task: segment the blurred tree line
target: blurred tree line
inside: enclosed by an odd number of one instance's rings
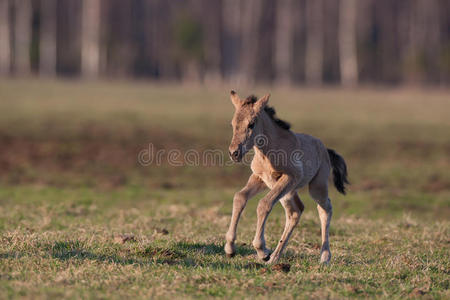
[[[360,84],[414,84],[418,83],[447,85],[450,81],[450,1],[446,0],[171,0],[0,0],[0,74],[7,76],[24,76],[34,74],[41,76],[120,77],[147,78],[205,83],[220,82],[296,84],[340,84],[351,87]]]

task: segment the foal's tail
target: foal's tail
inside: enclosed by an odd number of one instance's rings
[[[345,188],[345,184],[349,184],[349,182],[347,178],[347,167],[345,162],[342,156],[338,154],[335,150],[331,149],[327,149],[330,159],[332,167],[333,173],[333,178],[334,184],[337,190],[341,193],[345,195],[346,193]]]

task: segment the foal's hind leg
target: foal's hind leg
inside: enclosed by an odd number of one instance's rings
[[[321,224],[321,236],[322,240],[321,255],[320,263],[327,263],[331,260],[331,255],[329,243],[329,228],[332,215],[332,207],[331,202],[328,196],[328,184],[329,168],[321,168],[321,169],[314,179],[310,182],[309,187],[309,192],[311,196],[317,203],[317,208]]]
[[[249,179],[245,187],[235,194],[233,200],[233,208],[231,220],[229,228],[226,237],[225,251],[227,256],[232,257],[235,253],[235,244],[237,226],[239,221],[240,216],[248,200],[266,187],[260,178],[256,175],[252,174]]]
[[[279,242],[276,248],[270,257],[269,264],[276,263],[279,259],[286,246],[291,235],[293,230],[298,223],[301,215],[304,209],[304,206],[295,190],[280,200],[281,203],[285,210],[286,217],[286,221],[284,230]]]

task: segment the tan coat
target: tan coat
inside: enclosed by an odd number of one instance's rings
[[[326,148],[320,140],[311,136],[290,131],[287,123],[276,118],[274,109],[267,106],[269,94],[260,99],[252,96],[243,100],[232,90],[231,100],[236,109],[232,120],[233,136],[229,149],[230,157],[238,163],[248,151],[253,148],[255,153],[251,166],[253,172],[244,188],[235,194],[233,201],[233,211],[229,229],[226,235],[225,253],[232,257],[235,253],[236,228],[241,214],[248,200],[267,187],[271,190],[259,201],[257,209],[257,225],[253,245],[257,252],[258,257],[269,263],[274,263],[278,261],[285,247],[294,228],[297,224],[305,207],[297,194],[298,189],[308,184],[310,194],[316,202],[321,222],[322,238],[321,262],[328,263],[331,257],[328,233],[332,212],[332,208],[328,193],[328,179],[332,168],[337,189],[342,193],[345,193],[344,183],[348,183],[346,166],[343,158],[333,150]],[[264,227],[268,216],[273,207],[279,200],[286,211],[286,223],[284,231],[276,248],[272,253],[266,248],[264,236]]]

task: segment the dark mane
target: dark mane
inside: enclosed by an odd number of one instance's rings
[[[289,130],[291,126],[289,123],[276,117],[276,112],[274,108],[266,105],[264,108],[264,110],[273,121],[280,127],[286,130]],[[255,103],[258,99],[255,95],[249,95],[245,100],[244,104],[251,104]]]
[[[276,117],[276,112],[274,108],[269,106],[265,106],[264,109],[265,111],[269,116],[277,125],[286,130],[289,130],[291,126],[290,123],[287,122]]]
[[[252,104],[256,102],[258,100],[257,96],[253,95],[251,95],[247,97],[244,101],[244,105],[248,104]]]

